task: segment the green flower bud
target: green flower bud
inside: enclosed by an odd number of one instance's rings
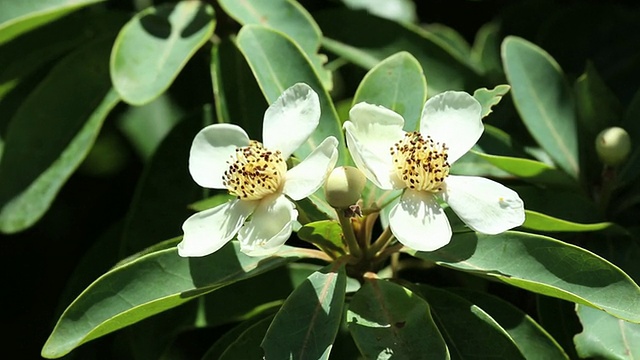
[[[356,203],[360,198],[366,182],[365,176],[359,169],[349,166],[341,166],[334,169],[328,177],[324,187],[326,200],[329,204],[335,208],[345,208]]]
[[[629,135],[623,128],[617,127],[610,127],[600,132],[596,138],[595,144],[597,153],[600,159],[605,165],[614,166],[622,164],[630,153],[631,147],[631,143]]]

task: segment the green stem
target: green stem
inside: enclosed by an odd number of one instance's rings
[[[354,257],[359,258],[362,256],[361,250],[356,238],[352,225],[349,217],[345,216],[343,209],[336,209],[339,221],[343,231],[344,237],[350,252]]]
[[[387,226],[380,235],[375,241],[369,248],[367,252],[367,257],[372,258],[378,253],[386,248],[392,239],[393,235],[391,231],[389,226]]]

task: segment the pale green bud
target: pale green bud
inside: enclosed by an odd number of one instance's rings
[[[602,162],[606,165],[615,166],[622,164],[630,153],[631,147],[631,143],[629,135],[623,128],[617,127],[610,127],[600,132],[596,138],[595,144],[597,153]]]
[[[328,177],[324,187],[326,200],[329,204],[335,208],[346,208],[356,203],[360,198],[366,182],[366,177],[359,169],[349,166],[335,167]]]

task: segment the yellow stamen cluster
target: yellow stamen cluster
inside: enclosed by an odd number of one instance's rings
[[[230,194],[245,200],[257,200],[274,193],[279,190],[283,184],[283,180],[287,169],[286,163],[283,158],[280,151],[271,151],[267,149],[259,142],[255,141],[251,141],[249,146],[238,148],[236,150],[235,156],[232,156],[232,162],[228,162],[230,166],[223,176],[223,183],[227,188]]]
[[[446,145],[434,141],[431,137],[427,136],[426,139],[418,132],[408,132],[403,139],[396,143],[390,149],[397,177],[409,188],[415,190],[436,192],[442,190],[441,184],[449,174],[450,166],[446,159],[448,158]]]

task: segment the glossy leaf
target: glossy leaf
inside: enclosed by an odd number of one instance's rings
[[[541,188],[537,186],[527,185],[521,186],[512,186],[513,190],[517,192],[524,202],[526,209],[557,218],[566,220],[576,223],[598,223],[605,222],[605,216],[595,203],[586,195],[557,189]]]
[[[13,233],[28,228],[43,216],[66,181],[82,162],[90,150],[101,128],[103,121],[113,107],[120,101],[110,85],[107,62],[109,39],[91,42],[61,60],[23,102],[10,123],[6,133],[5,148],[0,168],[0,232]]]
[[[324,220],[305,224],[305,225],[298,230],[297,234],[299,238],[317,246],[326,252],[328,251],[333,253],[337,256],[344,255],[346,254],[344,247],[345,247],[342,229],[338,221],[332,220]]]
[[[383,106],[401,115],[405,119],[404,131],[418,131],[422,110],[427,97],[427,84],[420,64],[410,53],[402,51],[383,60],[369,71],[361,81],[355,94],[352,105],[362,102]]]
[[[523,39],[513,36],[508,36],[502,44],[502,59],[507,78],[512,88],[511,92],[516,107],[522,120],[533,137],[549,154],[558,166],[574,178],[578,178],[580,172],[578,157],[578,146],[576,118],[572,93],[560,67],[554,59],[542,49]]]
[[[497,235],[478,234],[471,232],[454,234],[450,244],[434,252],[419,252],[409,249],[403,250],[416,257],[435,262],[439,265],[454,269],[483,275],[526,290],[602,309],[614,316],[634,322],[640,322],[640,287],[620,269],[606,260],[582,248],[545,236],[510,231]]]
[[[195,52],[207,41],[212,34],[215,26],[214,11],[210,5],[197,1],[182,1],[174,4],[170,3],[148,8],[139,13],[123,27],[113,46],[110,65],[111,76],[115,88],[125,101],[131,104],[140,105],[150,102],[165,91]]]
[[[135,194],[126,217],[125,226],[120,245],[122,254],[127,255],[134,253],[154,244],[163,239],[181,235],[181,224],[193,213],[187,208],[188,204],[202,198],[203,189],[195,183],[189,174],[188,167],[189,150],[192,140],[209,115],[207,109],[203,109],[188,117],[177,124],[160,144],[154,155],[146,165],[142,175],[137,185]]]
[[[481,358],[488,358],[493,357],[507,359],[524,359],[524,357],[506,330],[488,314],[482,309],[471,302],[463,298],[444,290],[420,284],[417,288],[430,305],[432,315],[446,342],[453,359],[463,359],[476,357]]]
[[[577,353],[582,358],[623,359],[635,359],[640,358],[640,324],[630,323],[612,316],[602,311],[584,306],[578,305],[576,310],[582,324],[583,331],[574,337]]]
[[[406,51],[410,53],[419,61],[428,81],[428,97],[447,90],[468,90],[475,89],[480,82],[479,77],[467,64],[467,59],[457,58],[457,52],[448,44],[429,32],[409,24],[399,24],[395,22],[370,15],[366,13],[344,9],[331,9],[314,14],[316,19],[324,34],[323,46],[329,50],[359,66],[369,69],[387,57],[401,51]]]
[[[282,359],[286,358],[303,359],[328,359],[342,318],[346,287],[346,273],[344,267],[338,264],[333,264],[310,275],[305,282],[299,285],[287,299],[276,315],[262,342],[265,358]]]
[[[420,354],[439,359],[449,359],[449,352],[443,338],[431,315],[429,304],[419,296],[408,289],[388,281],[376,279],[367,279],[359,291],[354,294],[347,313],[347,321],[354,340],[364,357],[368,359],[401,358],[413,358]]]
[[[526,216],[525,221],[522,227],[528,229],[547,232],[579,232],[592,231],[611,230],[625,233],[624,229],[614,223],[609,222],[591,223],[586,224],[573,222],[566,220],[557,218],[541,213],[529,210],[525,210]]]
[[[510,336],[526,359],[531,360],[537,359],[541,360],[550,359],[568,359],[567,355],[557,342],[549,335],[545,329],[526,313],[517,307],[497,297],[484,292],[474,291],[467,289],[450,289],[450,291],[464,298],[480,308],[493,318]]]
[[[320,123],[307,142],[295,152],[296,157],[303,159],[328,136],[335,136],[340,143],[339,147],[340,157],[337,164],[344,164],[348,162],[348,157],[340,123],[332,100],[306,57],[299,47],[286,36],[276,31],[256,25],[245,25],[240,31],[237,38],[237,44],[250,66],[268,102],[273,103],[281,95],[284,90],[298,82],[304,82],[314,89],[320,98],[321,114]]]
[[[512,174],[525,181],[538,185],[563,188],[566,189],[573,189],[577,188],[577,183],[570,177],[566,173],[544,163],[539,161],[524,158],[520,158],[505,156],[492,155],[479,152],[474,152],[474,154],[501,169]]]
[[[274,0],[267,2],[256,0],[239,1],[233,0],[222,0],[218,3],[228,14],[243,25],[252,24],[265,26],[284,33],[297,43],[309,59],[319,77],[327,90],[332,90],[332,80],[331,73],[323,67],[326,60],[326,56],[318,54],[322,34],[314,19],[299,2],[291,0]]]
[[[178,256],[176,248],[172,248],[151,253],[115,267],[92,283],[65,311],[58,321],[42,350],[42,357],[55,358],[63,356],[81,344],[127,326],[142,319],[179,305],[193,298],[238,281],[252,277],[307,255],[314,256],[305,250],[285,246],[276,255],[268,257],[250,257],[239,252],[239,244],[232,242],[209,256],[198,258],[185,258]]]
[[[104,1],[105,0],[38,0],[34,1],[4,1],[0,2],[0,44],[4,43],[20,35],[33,29],[53,21],[76,10],[85,6]]]
[[[492,112],[492,107],[496,105],[501,101],[502,97],[506,95],[510,89],[510,85],[498,85],[489,91],[487,88],[481,88],[476,90],[473,95],[476,100],[481,104],[482,108],[482,117],[484,118]]]

